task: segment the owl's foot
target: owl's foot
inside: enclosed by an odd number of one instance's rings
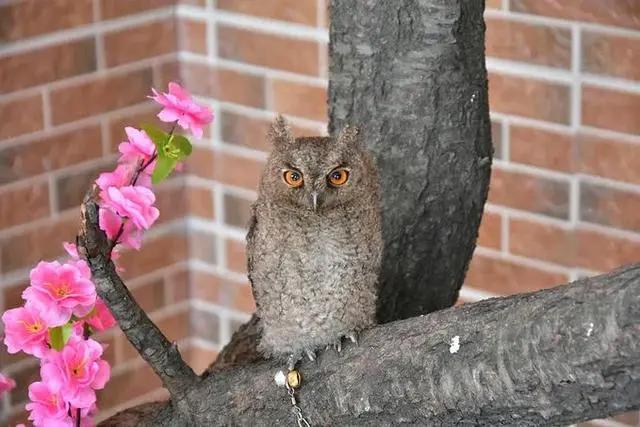
[[[353,331],[344,336],[339,338],[332,344],[330,344],[326,346],[326,350],[333,346],[334,349],[339,353],[341,352],[342,348],[342,340],[343,338],[347,338],[352,342],[357,345],[358,345],[358,343],[357,332]]]
[[[302,360],[303,356],[302,352],[298,352],[289,355],[287,359],[287,369],[291,370],[295,369],[296,364]],[[308,349],[304,349],[304,353],[310,361],[316,361],[316,356],[315,351]]]

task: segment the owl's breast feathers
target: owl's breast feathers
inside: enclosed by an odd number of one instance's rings
[[[339,335],[368,326],[373,322],[375,311],[375,300],[377,293],[377,281],[381,252],[380,224],[367,224],[378,220],[374,213],[363,210],[350,212],[337,210],[328,214],[303,215],[271,209],[258,203],[255,207],[247,238],[248,270],[263,328],[263,348],[269,352],[278,352],[289,341],[301,340],[307,345],[317,346],[328,343]]]

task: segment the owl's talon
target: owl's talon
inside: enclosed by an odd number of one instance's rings
[[[307,349],[306,351],[305,349],[306,354],[310,361],[315,361],[316,357],[315,352],[311,350]]]
[[[358,344],[358,339],[357,332],[353,331],[355,332],[352,332],[345,336],[348,338],[357,346],[359,343]]]
[[[290,354],[287,359],[287,367],[289,371],[294,370],[297,363],[300,361],[301,357],[299,354]]]

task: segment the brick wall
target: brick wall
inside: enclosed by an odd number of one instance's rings
[[[81,194],[98,172],[111,167],[125,125],[152,120],[157,109],[144,99],[151,85],[162,86],[174,78],[215,109],[216,121],[196,147],[185,172],[164,184],[159,191],[160,224],[151,231],[143,251],[124,254],[127,283],[141,304],[179,346],[196,371],[202,370],[254,307],[245,273],[244,227],[267,148],[263,136],[274,111],[287,113],[297,134],[325,133],[327,72],[327,16],[324,0],[184,0],[103,0],[47,0],[47,9],[40,0],[0,0],[0,195],[0,309],[17,305],[30,268],[37,260],[63,256],[60,242],[75,235]],[[539,289],[640,259],[640,114],[640,5],[630,0],[597,1],[487,0],[487,48],[493,130],[496,156],[489,199],[477,248],[462,295],[464,301]],[[107,354],[114,366],[114,378],[99,400],[103,418],[128,405],[165,396],[157,381],[118,331],[110,331],[101,338],[110,345]],[[0,353],[0,366],[24,385],[36,373],[33,361]],[[16,421],[26,394],[22,386],[2,403]],[[599,425],[632,425],[639,422],[635,413]]]

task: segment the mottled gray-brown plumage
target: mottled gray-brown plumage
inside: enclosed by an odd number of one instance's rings
[[[274,147],[262,175],[257,200],[252,207],[252,217],[247,238],[248,267],[262,332],[259,347],[266,356],[288,356],[295,361],[304,353],[309,354],[330,344],[338,345],[340,340],[374,324],[382,246],[378,175],[374,163],[360,141],[357,130],[352,127],[345,128],[338,138],[322,137],[294,138],[284,119],[277,117],[267,137]],[[347,172],[347,182],[336,187],[344,177],[342,170]]]

